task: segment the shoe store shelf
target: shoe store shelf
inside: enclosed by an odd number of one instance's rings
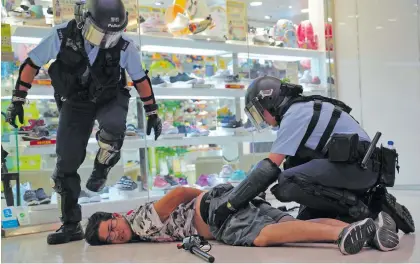
[[[295,61],[304,58],[319,58],[326,54],[324,51],[301,49],[249,45],[244,42],[222,42],[202,40],[196,40],[189,38],[178,38],[157,36],[145,35],[140,35],[140,39],[138,33],[126,33],[132,40],[141,46],[141,50],[152,52],[160,52],[184,54],[191,54],[209,56],[218,56],[227,55],[235,53],[246,57],[254,55],[263,55],[271,57],[290,57],[290,59]],[[17,26],[12,38],[12,42],[19,43],[24,43],[37,44],[43,37],[47,36],[52,28],[44,27]]]
[[[212,88],[192,88],[190,83],[189,85],[191,87],[153,87],[154,92],[155,96],[160,97],[175,99],[180,98],[185,99],[186,97],[190,97],[195,99],[208,98],[239,98],[245,96],[245,89]],[[44,98],[53,99],[53,91],[50,80],[35,80],[32,87],[28,99],[42,99]],[[139,97],[138,92],[133,87],[130,91],[131,97]],[[3,99],[7,99],[7,96],[4,96]],[[188,84],[184,85],[187,86]]]
[[[147,138],[147,140],[140,138],[134,138],[126,137],[124,143],[122,150],[135,150],[147,147],[165,147],[176,146],[199,145],[215,144],[220,145],[236,143],[257,142],[270,142],[274,141],[276,137],[275,132],[268,131],[264,133],[248,133],[245,135],[234,135],[214,133],[212,131],[209,136],[187,137],[167,138],[163,135],[156,141],[152,138]],[[21,155],[42,155],[55,154],[55,144],[34,146],[30,146],[29,142],[20,141],[19,146]],[[91,152],[97,151],[98,145],[95,138],[90,138],[88,145],[87,150]]]

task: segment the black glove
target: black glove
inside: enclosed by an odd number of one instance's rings
[[[24,104],[26,100],[27,92],[19,90],[13,90],[12,102],[7,109],[6,117],[6,121],[11,125],[16,128],[18,127],[16,123],[16,117],[20,118],[19,119],[19,123],[23,125],[24,121],[24,113],[23,104]]]
[[[224,203],[220,204],[218,208],[215,210],[214,215],[214,223],[219,229],[223,224],[230,215],[236,212],[237,211],[232,208],[230,210],[228,206],[228,201]]]
[[[150,135],[153,128],[156,141],[158,137],[159,137],[162,131],[162,122],[160,118],[158,117],[157,112],[158,108],[157,104],[153,104],[149,105],[144,105],[144,108],[146,112],[147,120],[147,130],[145,134]]]

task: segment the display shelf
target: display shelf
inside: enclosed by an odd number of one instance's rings
[[[187,54],[191,54],[209,56],[218,56],[232,54],[246,54],[246,56],[254,54],[261,56],[278,57],[290,57],[290,60],[298,60],[304,58],[320,58],[325,55],[325,51],[312,50],[292,48],[285,48],[261,46],[249,45],[244,42],[218,42],[194,40],[189,38],[180,38],[145,35],[140,35],[140,39],[138,33],[126,33],[136,44],[140,45],[142,51]],[[12,42],[19,43],[25,43],[38,44],[43,37],[47,36],[52,29],[48,27],[17,26],[12,38]]]
[[[160,138],[156,141],[151,137],[146,139],[140,138],[134,138],[126,137],[121,151],[128,150],[135,150],[148,147],[167,147],[176,146],[199,145],[215,144],[220,145],[236,143],[255,142],[270,142],[274,141],[276,137],[275,132],[269,131],[262,133],[258,133],[254,132],[244,136],[227,134],[228,133],[214,132],[212,131],[209,136],[174,138]],[[21,155],[42,155],[55,154],[55,144],[48,145],[30,146],[30,142],[20,141],[19,146]],[[90,138],[88,143],[87,150],[94,152],[99,148],[95,138]]]
[[[173,99],[181,98],[184,99],[187,97],[198,99],[203,98],[239,98],[245,96],[245,89],[212,88],[201,88],[181,87],[153,87],[154,94],[158,97],[167,97]],[[46,98],[53,99],[53,91],[50,80],[35,80],[30,92],[29,93],[29,99],[34,96],[41,99],[41,97]],[[132,97],[139,97],[138,93],[135,88],[131,88],[130,93]],[[12,96],[2,96],[1,99],[7,99]],[[37,84],[39,83],[45,83],[43,84]]]

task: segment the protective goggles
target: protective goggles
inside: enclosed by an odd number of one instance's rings
[[[122,24],[121,30],[117,31],[107,31],[102,29],[98,27],[90,16],[87,16],[84,22],[82,33],[83,36],[89,43],[102,49],[107,49],[116,46],[119,41],[126,26],[127,20],[123,26]]]
[[[265,123],[263,112],[264,114],[264,109],[258,100],[258,98],[254,98],[253,100],[246,105],[244,110],[250,120],[258,132],[260,132],[269,126],[266,122]]]

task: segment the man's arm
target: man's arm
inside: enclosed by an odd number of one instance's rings
[[[136,88],[140,96],[140,98],[143,103],[147,118],[147,129],[146,134],[150,136],[152,128],[154,130],[155,140],[159,137],[162,131],[162,123],[158,115],[158,106],[156,103],[150,79],[144,71],[142,67],[139,50],[136,46],[132,41],[127,39],[123,36],[125,43],[122,49],[121,53],[121,59],[120,66],[125,69],[126,69]]]
[[[171,191],[158,201],[154,203],[154,207],[159,217],[162,222],[166,221],[172,212],[181,204],[187,203],[191,201],[202,193],[203,191],[194,188],[186,187],[178,187]]]

